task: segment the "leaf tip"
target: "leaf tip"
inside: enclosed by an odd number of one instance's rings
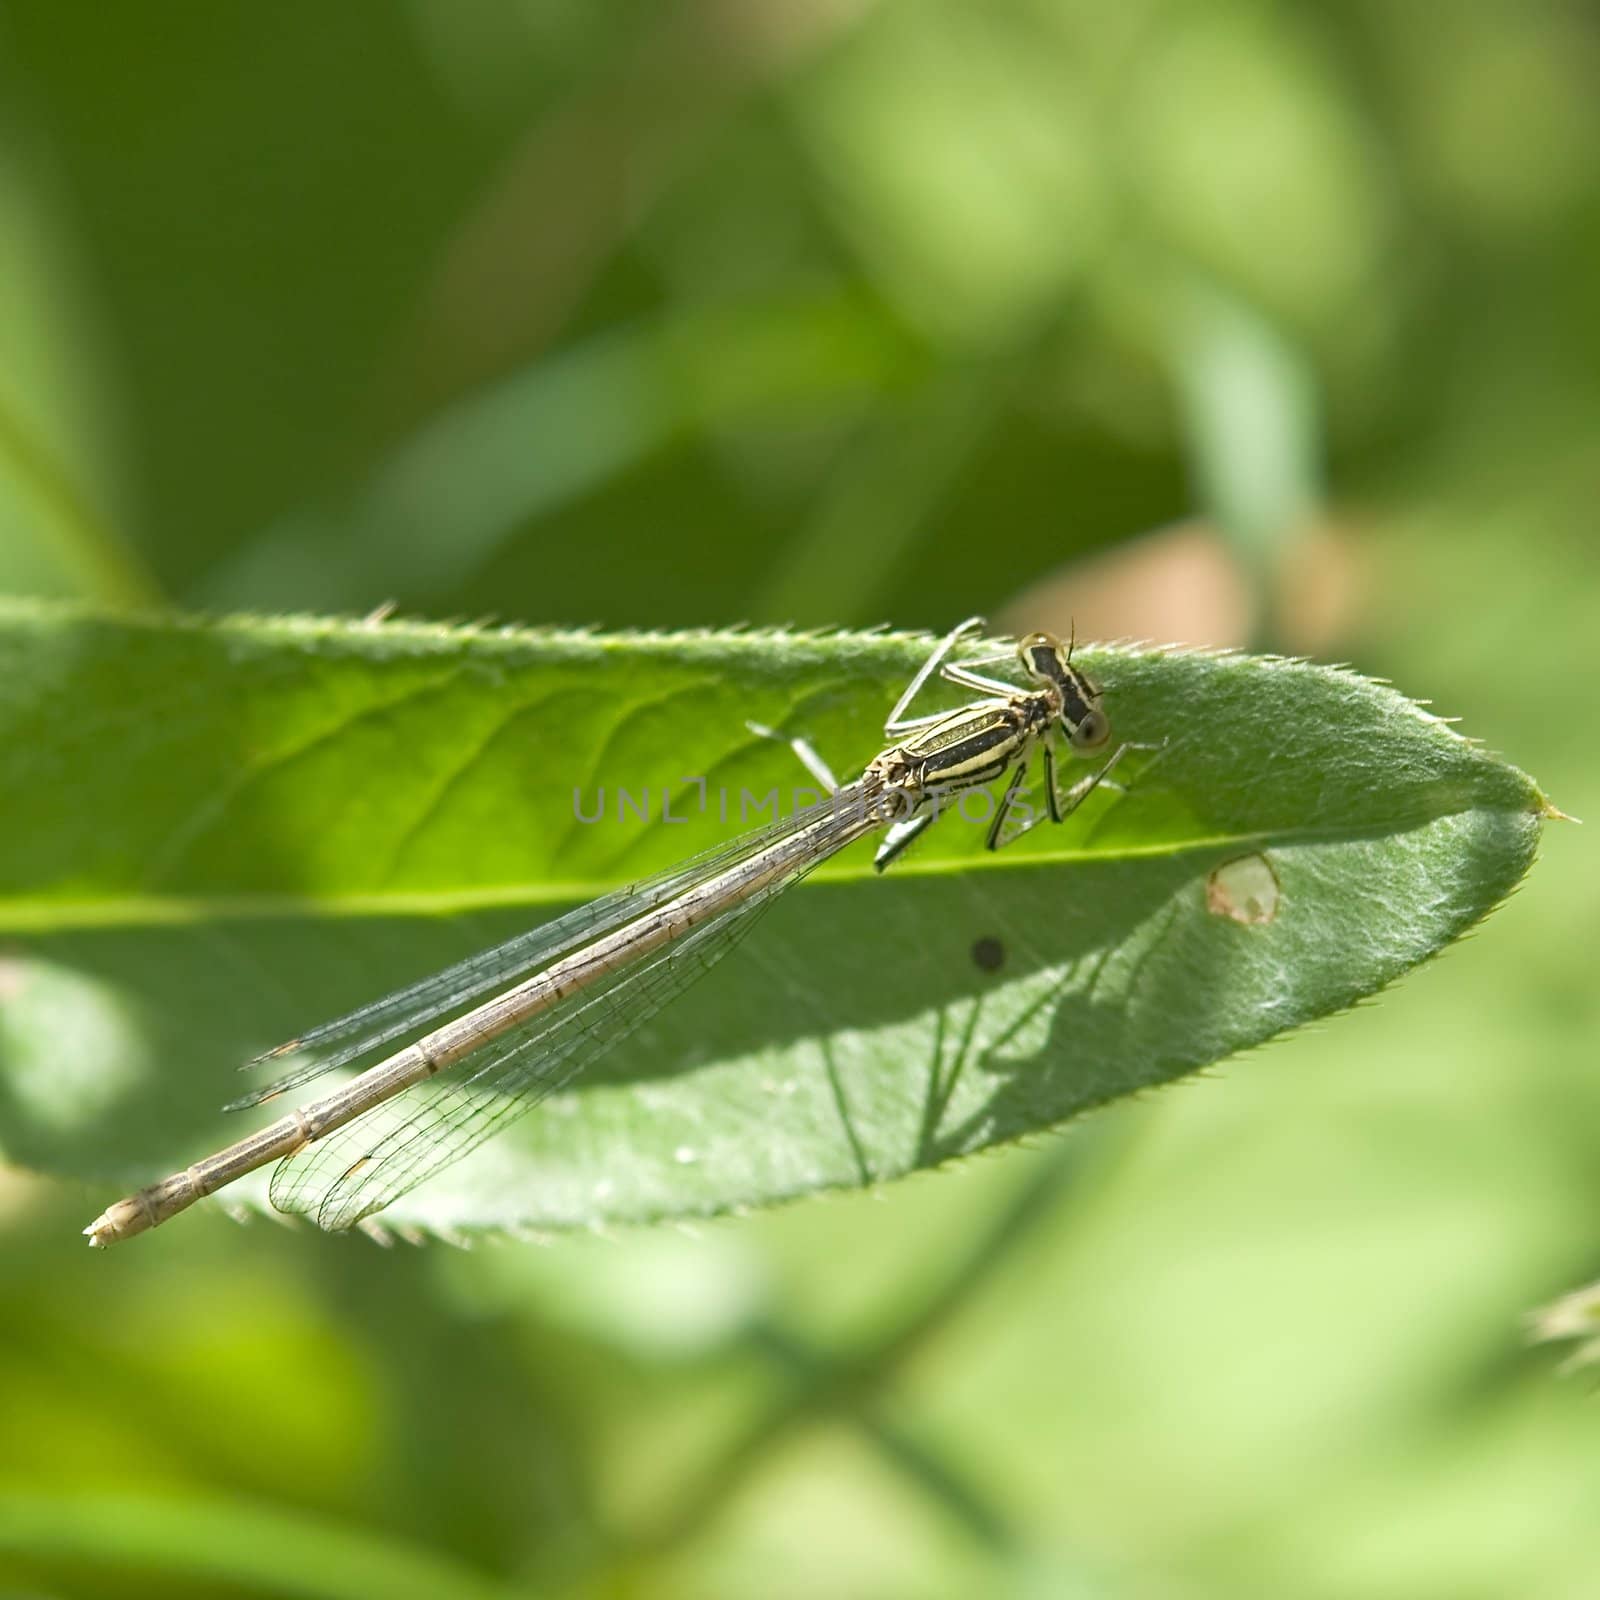
[[[1581,826],[1583,820],[1564,812],[1540,792],[1536,809],[1537,814],[1546,820],[1570,822]]]

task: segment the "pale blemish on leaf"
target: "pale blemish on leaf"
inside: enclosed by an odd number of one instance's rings
[[[1225,862],[1213,870],[1207,879],[1206,896],[1207,909],[1214,915],[1224,917],[1244,925],[1257,925],[1274,922],[1278,913],[1281,891],[1277,876],[1265,855],[1255,853]]]

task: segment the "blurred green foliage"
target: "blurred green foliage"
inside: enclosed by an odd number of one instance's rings
[[[1246,586],[1253,642],[1346,657],[1436,701],[1578,815],[1600,815],[1592,705],[1600,371],[1600,23],[1580,3],[1460,0],[1449,8],[836,0],[812,6],[383,3],[86,7],[0,3],[0,588],[122,605],[420,613],[657,627],[748,620],[941,626],[970,611],[1039,606],[1065,566],[1177,518],[1208,517]],[[1600,880],[1582,835],[1571,829],[1486,934],[1371,1007],[1197,1086],[1090,1121],[1063,1140],[857,1199],[814,1202],[704,1232],[411,1253],[200,1217],[101,1259],[75,1239],[87,1197],[14,1174],[0,1186],[0,1583],[60,1595],[398,1592],[397,1571],[433,1592],[774,1595],[1588,1596],[1600,1565],[1600,1423],[1548,1352],[1521,1348],[1523,1316],[1600,1271],[1600,1107],[1593,958]]]

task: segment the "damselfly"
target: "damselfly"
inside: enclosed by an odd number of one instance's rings
[[[1095,771],[1064,788],[1057,769],[1062,745],[1071,756],[1094,757],[1109,746],[1111,732],[1098,689],[1071,663],[1072,648],[1047,633],[1029,634],[1014,647],[1026,689],[977,671],[1011,654],[952,660],[955,647],[984,626],[974,617],[947,634],[925,661],[884,723],[885,747],[851,784],[840,785],[805,740],[789,740],[829,798],[657,876],[606,896],[266,1052],[261,1063],[304,1054],[306,1062],[228,1109],[258,1105],[406,1039],[410,1041],[330,1093],[109,1207],[84,1232],[100,1247],[145,1231],[258,1168],[276,1162],[269,1193],[278,1209],[310,1215],[327,1230],[351,1227],[458,1159],[620,1043],[732,947],[774,897],[848,844],[884,829],[874,864],[882,870],[937,816],[944,800],[1011,775],[985,835],[991,850],[1010,842],[1046,816],[1059,823],[1105,780],[1133,745],[1121,744]],[[910,716],[913,703],[935,677],[983,696],[956,710]],[[1036,751],[1042,761],[1044,808],[1025,808],[1017,803]]]

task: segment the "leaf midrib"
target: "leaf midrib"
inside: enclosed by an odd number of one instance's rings
[[[532,910],[581,904],[622,887],[624,881],[553,880],[479,889],[427,891],[384,891],[318,896],[283,894],[192,896],[115,896],[80,900],[25,897],[0,901],[0,935],[250,922],[314,918],[322,920],[463,915],[523,907]],[[1480,806],[1396,819],[1392,826],[1273,829],[1101,849],[978,855],[896,863],[894,880],[1153,859],[1208,856],[1225,849],[1249,850],[1393,836],[1472,812],[1524,815],[1525,807]],[[808,877],[810,883],[858,883],[878,876],[869,868],[823,865]]]

